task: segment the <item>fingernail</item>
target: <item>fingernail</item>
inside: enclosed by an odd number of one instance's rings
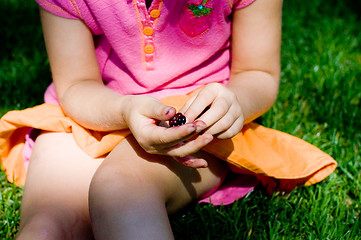
[[[197,131],[198,133],[202,131],[207,128],[207,125],[202,121],[195,121],[196,127],[197,127]]]
[[[165,115],[168,115],[172,109],[172,107],[167,107],[164,111]]]
[[[191,132],[192,132],[196,129],[196,125],[192,123],[188,123],[187,126],[188,126],[188,130]]]
[[[194,158],[191,156],[187,156],[185,157],[178,157],[177,160],[183,164],[188,166],[190,164],[194,162]]]
[[[184,165],[189,167],[204,168],[208,167],[208,165],[207,161],[203,160],[198,160],[192,156],[188,156],[181,158],[177,158],[178,161]],[[197,164],[195,164],[196,162],[197,161]],[[201,165],[200,163],[201,161]]]
[[[184,161],[183,164],[187,166],[192,166],[194,164],[195,160],[193,159],[189,159],[191,160]]]

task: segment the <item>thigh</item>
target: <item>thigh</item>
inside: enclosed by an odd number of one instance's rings
[[[126,179],[136,179],[137,185],[141,182],[145,183],[153,189],[160,191],[160,195],[164,196],[168,213],[172,213],[194,200],[199,198],[213,191],[220,186],[228,172],[228,167],[226,163],[211,155],[201,151],[197,155],[207,160],[208,164],[208,168],[191,168],[179,163],[172,158],[167,156],[155,155],[146,153],[139,145],[133,136],[129,136],[119,144],[109,155],[105,160],[99,170],[106,168],[111,173],[107,176],[123,175],[127,176]]]
[[[24,193],[21,210],[21,228],[35,216],[41,214],[49,216],[60,223],[67,232],[70,228],[75,229],[87,228],[90,229],[88,207],[88,192],[91,179],[103,159],[94,159],[85,154],[76,144],[71,133],[45,133],[40,135],[37,139],[34,147],[24,188]]]

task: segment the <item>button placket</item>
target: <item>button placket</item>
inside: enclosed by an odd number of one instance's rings
[[[143,42],[144,45],[143,48],[145,64],[145,70],[153,70],[153,64],[155,52],[154,39],[154,30],[157,22],[160,15],[160,10],[162,6],[163,2],[160,0],[154,0],[148,12],[147,8],[144,0],[134,0],[137,4],[138,12],[142,24],[141,29],[144,41]]]

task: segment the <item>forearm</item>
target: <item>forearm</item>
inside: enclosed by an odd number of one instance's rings
[[[123,96],[111,90],[98,81],[92,80],[83,80],[85,81],[80,81],[69,87],[58,97],[65,114],[81,125],[92,130],[105,131],[124,129],[128,127],[124,118],[124,114],[123,114],[127,100],[127,96]]]
[[[246,8],[235,12],[233,16],[232,37],[232,51],[231,74],[228,86],[236,95],[239,100],[246,124],[264,113],[272,106],[277,96],[279,86],[280,68],[281,34],[282,6],[282,0],[275,0],[271,1],[265,0],[257,0]]]
[[[244,72],[235,73],[231,74],[230,80],[227,87],[235,93],[240,104],[243,114],[245,121],[245,123],[249,123],[264,113],[272,106],[275,101],[277,97],[279,85],[279,74],[275,74],[273,75],[269,73],[261,71],[242,71]]]

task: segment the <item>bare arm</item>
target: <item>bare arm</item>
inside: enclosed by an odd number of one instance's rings
[[[127,128],[126,124],[122,118],[121,110],[124,103],[124,97],[105,87],[102,81],[95,53],[92,33],[82,21],[62,18],[40,9],[46,47],[50,63],[53,80],[60,103],[65,113],[83,126],[96,130],[110,130]]]
[[[268,110],[275,101],[278,91],[280,72],[281,17],[282,9],[282,0],[257,0],[246,8],[235,11],[233,16],[231,54],[232,52],[231,67],[231,72],[229,83],[226,87],[220,84],[214,83],[207,85],[188,101],[182,110],[191,121],[195,119],[208,105],[211,108],[199,118],[208,125],[207,133],[214,135],[221,139],[229,138],[235,136],[242,128],[244,123],[250,122]]]
[[[275,101],[278,91],[280,72],[281,25],[282,5],[282,0],[256,0],[254,3],[242,10],[236,11],[233,19],[232,42],[232,56],[231,75],[228,87],[235,92],[243,110],[245,122],[249,122],[264,113]]]

